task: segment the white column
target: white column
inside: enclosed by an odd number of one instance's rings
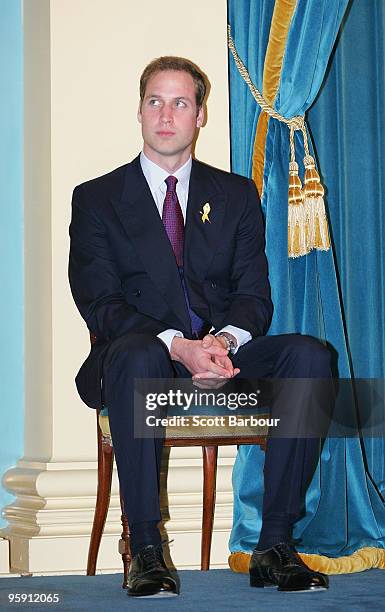
[[[22,573],[51,573],[85,571],[96,493],[96,421],[94,412],[81,403],[75,388],[74,377],[89,348],[88,332],[74,305],[67,280],[68,238],[71,192],[76,184],[106,172],[132,159],[141,148],[140,130],[136,121],[139,75],[146,64],[155,57],[167,54],[183,55],[198,63],[210,78],[209,120],[198,140],[197,157],[225,169],[229,166],[226,24],[226,0],[199,1],[181,6],[180,1],[154,2],[144,11],[141,4],[117,0],[24,0],[25,56],[25,269],[26,318],[25,323],[25,454],[14,469],[9,470],[5,477],[6,485],[17,499],[4,510],[10,526],[1,534],[10,540],[11,571]],[[168,525],[171,537],[175,534],[174,561],[181,566],[198,566],[200,553],[201,486],[201,455],[199,449],[173,449],[169,467],[168,492],[171,519]],[[217,507],[213,553],[213,563],[226,565],[228,532],[231,524],[232,504],[230,473],[235,449],[224,449],[219,464]],[[116,545],[121,531],[117,481],[115,475],[109,516],[98,565],[101,570],[112,571],[122,568]],[[163,34],[172,27],[172,39]]]

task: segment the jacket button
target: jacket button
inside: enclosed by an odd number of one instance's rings
[[[135,297],[139,297],[141,296],[141,292],[139,289],[135,291],[134,294]]]
[[[217,286],[215,281],[212,281],[211,283],[211,287],[214,289],[216,289]]]

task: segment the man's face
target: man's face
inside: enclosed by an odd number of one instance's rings
[[[193,79],[189,73],[181,71],[168,70],[156,73],[149,79],[142,104],[138,111],[138,119],[142,126],[142,134],[144,142],[144,153],[153,161],[161,165],[162,161],[167,163],[173,157],[180,158],[182,162],[188,159],[191,152],[192,144],[197,128],[201,127],[204,118],[203,109],[197,109],[195,94],[195,85]]]

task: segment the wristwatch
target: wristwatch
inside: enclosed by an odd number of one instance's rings
[[[237,348],[237,344],[235,338],[230,333],[226,332],[221,332],[217,334],[216,334],[218,338],[220,336],[224,338],[226,342],[226,347],[228,351],[232,354],[234,354]]]

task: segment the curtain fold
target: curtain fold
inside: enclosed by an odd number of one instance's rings
[[[385,378],[385,189],[384,157],[385,153],[385,3],[381,0],[373,0],[369,8],[364,0],[353,1],[327,77],[316,103],[309,111],[309,125],[317,146],[317,152],[325,182],[329,187],[329,208],[334,245],[354,374],[358,378]],[[379,490],[385,493],[385,438],[364,438],[368,470]]]
[[[275,120],[269,120],[264,154],[262,206],[266,223],[266,248],[273,301],[275,308],[270,334],[297,332],[310,334],[326,341],[333,348],[335,366],[340,377],[351,377],[344,323],[353,309],[352,323],[347,324],[349,332],[360,314],[359,286],[367,272],[365,266],[359,267],[360,277],[354,280],[355,294],[345,290],[353,283],[346,268],[358,265],[354,253],[337,241],[349,234],[351,244],[364,251],[367,237],[359,231],[359,213],[351,211],[352,193],[359,193],[362,176],[358,170],[359,155],[347,191],[345,174],[346,154],[356,133],[354,126],[362,120],[362,113],[356,112],[348,130],[343,113],[345,104],[351,108],[334,82],[351,75],[351,88],[354,77],[354,66],[372,62],[373,71],[376,65],[375,55],[383,43],[380,37],[358,59],[354,53],[354,30],[365,28],[369,39],[370,19],[378,19],[379,3],[375,0],[370,10],[365,0],[355,0],[346,20],[325,84],[319,93],[348,0],[298,0],[288,35],[279,86],[273,107],[286,117],[302,114],[313,104],[310,115],[312,130],[319,153],[320,169],[327,189],[329,209],[337,211],[332,213],[332,235],[336,245],[337,261],[341,268],[336,270],[333,252],[313,251],[305,257],[289,260],[287,256],[287,207],[289,148],[288,127]],[[329,439],[325,443],[320,462],[306,496],[306,516],[295,525],[294,537],[302,538],[300,551],[335,557],[349,554],[366,546],[385,548],[385,506],[378,489],[384,484],[384,440]],[[234,499],[234,519],[230,542],[230,551],[251,552],[257,541],[261,523],[263,454],[258,447],[240,447],[233,473]],[[266,53],[275,3],[267,0],[228,0],[228,12],[232,35],[239,54],[257,88],[262,89]],[[256,131],[260,110],[229,55],[232,171],[251,177]],[[371,337],[384,329],[383,314],[378,316],[375,328],[369,335],[369,345],[365,340],[365,320],[361,319],[356,339],[361,349],[352,357],[362,361],[362,347],[371,361],[374,347]],[[372,269],[380,274],[380,287],[384,277],[384,263],[379,264],[381,246],[370,249]],[[373,307],[373,300],[383,308],[384,300],[373,287],[366,308]],[[361,376],[383,376],[378,369],[361,369]],[[376,195],[383,184],[383,172],[378,168]],[[296,136],[298,162],[303,156],[303,144]],[[383,213],[379,198],[373,205],[378,219]],[[348,65],[342,40],[347,40],[351,50]],[[374,140],[368,136],[367,147],[376,155]],[[338,276],[346,306],[340,300]],[[384,90],[384,72],[382,68],[382,82],[376,86]],[[349,228],[349,213],[357,224]],[[371,115],[372,104],[365,106],[366,114]],[[383,95],[377,91],[377,105]],[[384,32],[376,21],[378,31]],[[362,242],[357,241],[357,230]]]

